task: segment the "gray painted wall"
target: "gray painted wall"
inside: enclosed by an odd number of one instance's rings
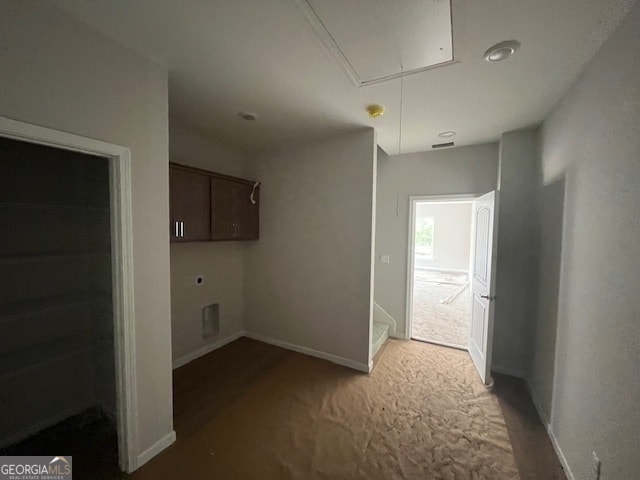
[[[129,147],[132,155],[133,207],[134,292],[136,324],[139,453],[145,451],[172,431],[172,395],[168,216],[168,96],[166,71],[135,54],[44,2],[27,1],[1,2],[0,8],[0,62],[2,73],[0,80],[0,115],[19,120]]]
[[[533,291],[538,293],[533,296],[531,327],[529,342],[530,354],[527,379],[531,388],[535,393],[537,403],[543,417],[548,420],[551,416],[551,409],[553,397],[553,380],[555,365],[559,294],[560,270],[562,259],[562,250],[564,214],[565,180],[561,177],[545,185],[538,185],[535,202],[537,211],[536,226],[535,266],[532,273],[534,284]]]
[[[261,182],[261,239],[248,247],[245,268],[245,328],[255,334],[331,354],[366,367],[369,361],[369,344],[371,308],[372,244],[376,146],[374,130],[366,130],[261,154],[253,166],[255,170],[253,177]]]
[[[492,369],[520,377],[525,375],[528,356],[528,342],[532,318],[531,311],[534,300],[533,290],[534,248],[536,244],[534,190],[536,174],[536,129],[504,133],[501,137],[500,146],[500,177],[498,207],[498,237],[496,275],[496,293],[494,321],[494,337]]]
[[[406,309],[408,231],[409,225],[409,197],[420,195],[480,194],[495,190],[497,183],[498,161],[498,143],[491,143],[469,147],[394,156],[379,155],[376,208],[375,302],[394,318],[398,327],[393,334],[397,336],[404,336]],[[384,264],[380,262],[381,255],[390,255],[390,264]]]
[[[602,462],[602,480],[637,478],[640,466],[637,450],[640,443],[640,387],[638,383],[640,324],[640,279],[640,132],[640,4],[636,4],[543,125],[541,139],[541,182],[538,193],[542,232],[542,248],[551,267],[546,271],[539,270],[541,288],[539,302],[550,290],[552,297],[538,311],[535,353],[528,381],[543,412],[549,416],[552,431],[576,479],[589,478],[592,451],[596,451]],[[544,345],[547,338],[552,343],[555,336],[555,352]]]
[[[247,242],[193,242],[193,243],[171,243],[171,306],[173,359],[180,364],[243,329],[243,258]],[[221,142],[204,136],[181,124],[176,120],[170,119],[170,158],[172,162],[188,165],[224,174],[242,177],[243,154],[236,149]],[[217,302],[220,307],[220,331],[216,336],[202,337],[202,306]],[[195,279],[199,275],[204,275],[204,285],[195,285]]]

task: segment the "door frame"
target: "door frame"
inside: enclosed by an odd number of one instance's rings
[[[137,468],[138,435],[135,329],[133,252],[131,166],[131,154],[128,148],[105,142],[15,120],[0,116],[0,136],[16,140],[82,153],[107,159],[109,164],[109,174],[112,265],[112,284],[114,328],[115,369],[117,408],[117,430],[119,467],[126,472],[131,472]]]
[[[412,333],[413,303],[413,288],[415,244],[414,240],[415,234],[415,210],[418,202],[444,203],[468,202],[473,201],[482,195],[474,194],[452,194],[450,195],[427,195],[409,196],[409,202],[410,206],[409,211],[409,217],[407,259],[407,283],[405,317],[405,339],[410,341]],[[473,237],[475,230],[475,220],[472,218],[472,225],[471,236]],[[470,265],[472,265],[473,259],[471,255],[470,260]],[[473,247],[470,251],[473,252]]]

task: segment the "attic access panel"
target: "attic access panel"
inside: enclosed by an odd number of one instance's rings
[[[451,5],[450,0],[296,0],[303,9],[305,16],[323,42],[357,87],[390,79],[454,62],[453,51]]]

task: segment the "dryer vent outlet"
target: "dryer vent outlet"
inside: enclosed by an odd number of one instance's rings
[[[219,317],[219,304],[215,303],[216,304],[212,304],[204,306],[202,312],[202,334],[203,338],[207,338],[219,334],[219,326],[220,322]]]

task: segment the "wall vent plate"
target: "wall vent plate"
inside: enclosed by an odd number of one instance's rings
[[[210,337],[219,334],[220,320],[220,313],[219,304],[215,303],[216,304],[212,304],[204,306],[202,310],[202,334],[203,338]]]

